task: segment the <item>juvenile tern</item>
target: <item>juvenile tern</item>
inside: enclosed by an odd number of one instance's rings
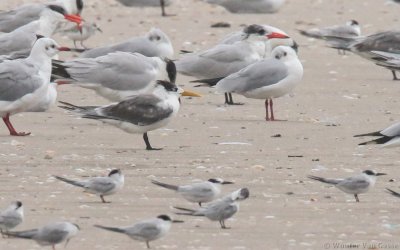
[[[184,221],[177,220],[173,220],[167,215],[160,215],[155,218],[141,221],[131,226],[125,227],[109,227],[98,225],[94,225],[95,227],[103,229],[114,232],[126,234],[128,236],[132,239],[139,241],[145,242],[148,249],[150,248],[149,242],[156,240],[165,236],[169,231],[171,227],[172,223],[181,223]]]
[[[81,54],[81,57],[89,58],[93,58],[105,55],[109,53],[118,51],[129,52],[137,52],[149,57],[172,58],[174,51],[170,40],[168,36],[163,32],[159,29],[153,28],[144,36],[138,37],[134,37],[126,41],[115,44],[97,48],[91,49]]]
[[[108,176],[104,177],[96,177],[85,180],[77,181],[58,176],[53,176],[59,180],[75,186],[81,187],[85,190],[83,191],[94,194],[99,195],[103,203],[107,203],[103,197],[114,194],[123,188],[124,182],[124,176],[119,169],[115,169],[109,172]]]
[[[204,216],[209,219],[213,221],[219,221],[222,229],[228,229],[225,225],[225,220],[231,218],[235,213],[239,211],[239,205],[238,201],[246,200],[249,196],[249,190],[246,188],[242,188],[220,199],[212,202],[205,207],[202,207],[195,210],[179,207],[173,207],[184,212],[178,212],[175,214],[183,215],[200,216]]]
[[[400,145],[400,122],[398,122],[384,129],[384,130],[368,133],[356,135],[354,137],[375,136],[380,138],[358,144],[359,145],[380,144],[384,147],[396,147]]]
[[[8,232],[9,230],[14,228],[23,222],[24,218],[24,215],[22,202],[18,201],[14,201],[9,205],[10,206],[0,213],[0,233],[3,234],[3,232]]]
[[[340,190],[344,192],[349,194],[353,194],[357,202],[359,202],[358,194],[366,193],[371,188],[375,185],[377,176],[386,175],[385,173],[378,173],[372,170],[365,170],[360,174],[355,176],[342,179],[331,179],[309,175],[307,177],[313,180],[316,180],[324,183],[331,184],[338,188]]]
[[[41,38],[35,43],[29,56],[25,59],[7,60],[0,63],[0,115],[9,130],[11,136],[24,136],[31,133],[18,133],[14,128],[9,119],[11,115],[22,112],[32,111],[36,111],[42,106],[43,102],[53,90],[50,85],[51,65],[51,58],[60,51],[70,50],[64,47],[60,47],[54,40],[47,38]]]
[[[82,48],[87,49],[87,47],[82,43],[91,37],[97,32],[102,32],[102,30],[94,23],[83,22],[79,27],[75,25],[69,25],[65,27],[60,30],[59,31],[62,35],[67,37],[71,40],[73,41],[75,48],[77,48],[76,42],[79,41]]]
[[[198,96],[200,95],[180,89],[173,83],[165,81],[157,81],[157,85],[152,93],[139,95],[128,98],[118,103],[97,107],[80,107],[64,102],[60,102],[65,106],[60,106],[61,108],[79,113],[84,118],[99,120],[105,123],[113,125],[129,133],[143,133],[143,138],[146,144],[146,150],[160,150],[151,146],[148,137],[147,132],[163,127],[177,114],[180,104],[179,98],[181,94],[184,96]]]
[[[203,182],[185,185],[178,186],[174,185],[166,184],[158,181],[152,180],[153,184],[175,191],[179,194],[185,199],[190,202],[198,203],[200,207],[202,203],[210,202],[217,198],[221,191],[221,185],[229,184],[233,184],[233,182],[223,180],[219,178],[212,178],[207,181]]]
[[[274,121],[273,103],[272,99],[280,97],[289,93],[300,83],[303,75],[303,67],[297,56],[296,52],[292,48],[285,46],[277,46],[272,52],[272,56],[271,58],[256,62],[235,73],[224,78],[215,85],[220,92],[230,92],[240,94],[248,98],[261,99],[265,99],[266,119],[268,121]],[[270,107],[271,115],[269,117],[268,107]]]
[[[4,234],[9,236],[18,238],[31,239],[35,241],[42,246],[50,246],[51,244],[53,250],[55,250],[55,245],[66,241],[65,245],[66,247],[72,237],[76,236],[80,229],[78,225],[68,222],[55,222],[46,225],[43,227],[36,229],[29,230],[16,232],[5,232]]]
[[[274,13],[278,11],[285,2],[285,0],[244,0],[246,1],[240,0],[204,0],[210,4],[214,4],[222,6],[230,12],[235,13],[254,13],[259,14],[270,13]]]

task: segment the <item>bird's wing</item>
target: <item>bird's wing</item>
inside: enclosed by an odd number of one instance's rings
[[[368,187],[370,184],[366,179],[358,176],[353,176],[355,177],[350,177],[342,180],[337,186],[339,187],[343,187],[349,189],[355,190],[368,188]]]
[[[127,234],[131,236],[136,236],[140,237],[153,238],[157,237],[157,236],[160,232],[159,228],[156,225],[155,221],[151,220],[147,221],[140,222],[134,225],[133,227],[125,229]]]
[[[108,177],[97,177],[92,179],[86,183],[85,188],[92,190],[98,193],[106,193],[112,190],[116,187],[116,185],[114,181]]]

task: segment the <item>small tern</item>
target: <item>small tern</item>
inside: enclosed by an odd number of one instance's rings
[[[344,192],[349,194],[353,194],[357,202],[359,202],[358,194],[366,193],[371,188],[375,185],[377,176],[386,175],[385,173],[378,173],[372,170],[365,170],[360,174],[355,176],[342,179],[331,179],[309,175],[307,177],[313,180],[316,180],[324,183],[331,184],[338,188],[340,190]]]
[[[65,246],[66,247],[72,237],[76,236],[80,229],[78,225],[68,222],[55,222],[46,225],[43,227],[36,229],[29,230],[16,232],[5,232],[4,234],[9,236],[18,238],[31,239],[35,241],[42,246],[47,246],[51,245],[53,250],[55,250],[55,245],[66,241]]]
[[[184,212],[178,212],[175,214],[183,215],[200,216],[204,216],[209,219],[213,221],[219,221],[222,229],[226,229],[229,228],[225,226],[225,220],[230,218],[239,211],[239,205],[238,201],[246,200],[249,196],[249,190],[246,188],[242,188],[218,200],[212,202],[205,207],[202,207],[195,210],[179,207],[173,207]]]
[[[171,227],[172,223],[181,223],[184,221],[177,220],[173,220],[167,215],[160,215],[155,218],[141,221],[131,226],[125,227],[109,227],[98,225],[94,225],[95,227],[103,229],[114,232],[126,234],[126,235],[135,240],[145,242],[148,249],[150,248],[149,242],[156,240],[165,236],[169,231]]]
[[[83,180],[77,181],[58,176],[53,176],[59,180],[75,186],[82,187],[84,191],[89,193],[99,195],[103,203],[107,203],[103,197],[114,194],[123,188],[124,182],[124,176],[119,169],[115,169],[109,172],[108,176],[104,177],[97,177],[91,178],[87,180]]]
[[[18,201],[15,201],[10,204],[10,206],[0,213],[0,233],[3,234],[3,232],[8,232],[9,230],[14,228],[23,222],[24,218],[24,214],[22,202]]]
[[[62,35],[67,37],[71,40],[73,41],[75,49],[77,46],[76,42],[79,41],[82,48],[87,49],[87,47],[82,43],[87,40],[91,37],[97,32],[103,32],[101,28],[99,27],[94,23],[87,22],[83,22],[82,25],[78,26],[74,25],[69,25],[63,28],[58,32]]]
[[[379,138],[369,141],[358,144],[359,145],[382,144],[382,147],[395,147],[400,146],[400,122],[398,122],[388,127],[383,130],[370,133],[355,135],[354,137],[374,136]]]
[[[158,181],[152,180],[153,184],[175,191],[179,194],[185,199],[190,202],[198,203],[200,207],[202,203],[210,202],[217,198],[221,191],[221,185],[229,184],[233,184],[233,182],[223,180],[219,178],[212,178],[207,181],[203,182],[185,185],[178,186],[174,185],[166,184]]]

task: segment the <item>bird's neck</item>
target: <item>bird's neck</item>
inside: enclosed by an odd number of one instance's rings
[[[50,16],[41,16],[39,20],[39,30],[38,28],[37,34],[41,35],[45,37],[51,37],[56,29],[58,25],[59,21],[54,18],[53,18]]]

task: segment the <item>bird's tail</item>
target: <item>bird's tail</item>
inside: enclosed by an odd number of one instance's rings
[[[381,136],[383,135],[379,132],[381,131],[377,131],[375,132],[368,133],[362,134],[354,135],[354,137],[358,137],[371,136]]]
[[[319,38],[320,40],[321,36],[320,35],[314,34],[314,33],[299,29],[296,30],[301,34],[301,35],[313,38]]]
[[[114,232],[123,233],[125,233],[125,230],[120,228],[113,227],[109,227],[98,225],[94,225],[94,227],[100,228],[106,230]]]
[[[195,87],[206,86],[214,86],[222,79],[224,78],[222,77],[218,77],[220,78],[207,79],[203,79],[191,81],[193,83],[203,83],[195,86]]]
[[[167,184],[153,180],[151,182],[156,185],[169,189],[177,191],[178,190],[178,186]]]
[[[335,179],[329,179],[315,176],[311,175],[308,175],[307,177],[313,180],[315,180],[325,183],[332,184],[334,185],[339,183],[339,181]]]
[[[373,140],[357,144],[360,145],[364,145],[379,144],[383,144],[391,140],[393,138],[391,137],[383,137]]]
[[[172,207],[178,210],[182,211],[184,212],[175,212],[175,214],[179,215],[183,215],[198,216],[203,216],[203,214],[196,213],[196,210],[189,209],[180,207]]]
[[[394,191],[388,188],[386,188],[387,191],[394,196],[399,197],[400,197],[400,193]]]
[[[28,239],[31,239],[37,234],[38,230],[39,229],[34,229],[30,230],[15,232],[3,232],[3,234],[12,237]]]
[[[55,176],[53,177],[59,180],[75,186],[82,187],[84,187],[84,184],[82,182],[78,181],[71,180],[63,177],[57,176]]]

